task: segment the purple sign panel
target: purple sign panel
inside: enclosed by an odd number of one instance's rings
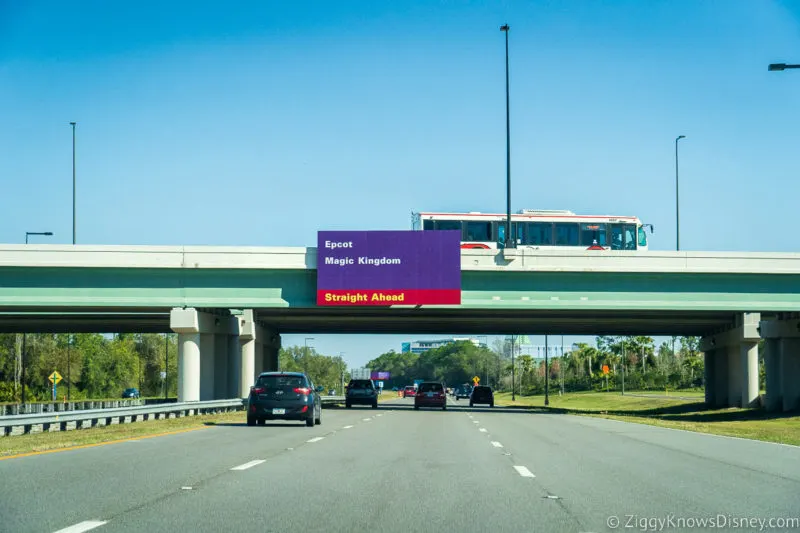
[[[459,231],[322,231],[318,233],[317,264],[317,304],[323,306],[457,305],[461,303],[461,256]]]
[[[373,380],[389,380],[390,378],[390,372],[386,372],[380,371],[376,372],[372,371],[371,374],[370,379]]]

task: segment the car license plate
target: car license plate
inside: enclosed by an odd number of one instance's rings
[[[285,409],[283,408],[276,408],[272,409],[272,414],[275,415],[281,415],[285,414]]]
[[[429,397],[433,397],[434,394],[431,392],[429,392],[425,394],[427,395],[425,396]]]

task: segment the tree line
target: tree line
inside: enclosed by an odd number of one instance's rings
[[[177,335],[149,334],[31,334],[0,334],[0,402],[20,402],[24,385],[26,402],[52,400],[52,386],[48,378],[55,370],[64,378],[56,387],[57,400],[63,401],[69,392],[69,400],[119,398],[126,388],[138,388],[142,397],[177,397]],[[342,381],[347,382],[349,376],[343,358],[319,354],[312,348],[289,346],[279,352],[280,369],[288,371],[305,371],[317,385],[325,386],[326,390],[341,389]],[[23,373],[23,347],[25,356]]]
[[[399,353],[392,350],[373,359],[367,365],[372,371],[391,371],[391,377],[386,386],[399,388],[411,384],[417,379],[445,381],[449,387],[472,382],[473,376],[478,376],[481,382],[501,391],[512,391],[512,377],[515,390],[519,394],[542,394],[549,379],[550,390],[576,391],[587,390],[619,390],[624,380],[626,388],[633,390],[703,388],[704,364],[698,337],[675,337],[657,347],[652,337],[640,336],[598,336],[594,346],[584,343],[575,344],[562,351],[558,348],[551,351],[546,364],[543,356],[526,353],[513,336],[504,340],[496,340],[492,350],[466,341],[455,342],[418,354],[407,352]]]

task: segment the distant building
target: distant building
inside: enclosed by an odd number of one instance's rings
[[[413,353],[420,354],[432,349],[441,347],[454,342],[465,341],[473,343],[477,347],[485,346],[485,344],[480,342],[478,338],[462,337],[453,337],[455,338],[428,340],[421,340],[402,343],[401,353]]]

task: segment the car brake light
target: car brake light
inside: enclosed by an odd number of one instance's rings
[[[303,413],[307,412],[308,408],[307,404],[306,406],[303,406],[302,410],[301,408],[301,413]]]
[[[311,394],[311,389],[307,387],[296,387],[298,388],[294,388],[294,392],[300,394],[307,395]]]
[[[252,393],[257,394],[261,394],[265,392],[266,390],[265,388],[259,387],[253,387],[251,390]]]

